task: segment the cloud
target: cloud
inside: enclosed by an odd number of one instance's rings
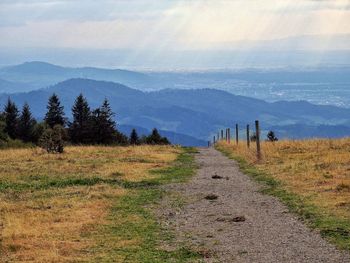
[[[350,33],[350,22],[349,2],[340,0],[325,0],[321,1],[307,0],[297,1],[287,0],[283,1],[231,0],[124,0],[118,1],[102,0],[0,0],[0,47],[30,47],[118,49],[123,48],[134,49],[137,57],[137,50],[151,49],[156,54],[165,50],[208,49],[230,48],[231,43],[236,43],[250,41],[258,41],[302,35],[326,35]]]
[[[217,0],[213,1],[205,0],[123,0],[116,1],[110,0],[101,0],[97,1],[93,0],[1,0],[0,5],[0,25],[5,26],[21,25],[29,22],[53,20],[68,21],[104,21],[120,19],[138,20],[139,19],[155,19],[159,18],[165,13],[170,14],[176,8],[190,9],[197,5],[199,10],[208,6],[214,10],[218,8],[229,9],[234,14],[248,10],[250,14],[257,12],[266,14],[270,13],[309,12],[323,10],[350,10],[350,3],[346,0],[326,0],[276,1],[269,0],[265,1],[249,0]]]
[[[48,1],[44,0],[38,1],[19,1],[5,1],[0,3],[0,25],[22,25],[31,22],[35,22],[50,21],[54,20],[59,21],[79,21],[83,22],[88,21],[98,21],[123,20],[121,19],[129,20],[140,19],[144,20],[158,18],[171,2],[166,1],[162,2],[154,1],[119,1],[101,0],[97,1],[87,0],[82,1],[80,0],[58,0]],[[15,23],[12,21],[18,21]]]

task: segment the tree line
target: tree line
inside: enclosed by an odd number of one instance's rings
[[[114,118],[115,114],[112,110],[108,100],[104,99],[102,105],[95,109],[91,109],[85,97],[81,94],[76,98],[72,109],[72,120],[69,121],[64,112],[64,108],[61,104],[59,97],[54,93],[48,101],[46,114],[43,121],[39,122],[33,117],[28,103],[25,103],[20,111],[15,103],[9,98],[3,110],[0,114],[0,142],[7,142],[11,140],[19,140],[25,143],[32,143],[40,146],[44,148],[49,152],[62,152],[65,144],[68,143],[76,145],[128,145],[151,144],[170,144],[167,138],[160,135],[157,129],[153,129],[151,135],[139,137],[139,136],[134,128],[129,137],[123,134],[117,130]]]

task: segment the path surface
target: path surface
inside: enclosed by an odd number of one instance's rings
[[[350,256],[337,250],[323,239],[317,232],[310,230],[299,221],[296,216],[290,214],[285,206],[279,202],[276,198],[259,193],[260,186],[245,175],[240,172],[236,163],[215,150],[211,149],[200,149],[197,155],[196,160],[200,167],[197,174],[189,183],[173,185],[168,188],[169,191],[181,193],[187,202],[181,209],[168,208],[161,211],[161,219],[175,231],[177,242],[187,242],[191,246],[204,249],[206,257],[205,262],[247,262],[252,263],[257,262],[261,263],[270,262],[309,262],[322,263],[350,262]],[[209,194],[214,194],[218,196],[217,200],[210,201],[204,198]],[[224,179],[211,179],[216,174]]]

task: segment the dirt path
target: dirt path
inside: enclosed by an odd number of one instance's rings
[[[180,193],[186,202],[184,206],[180,208],[174,206],[163,209],[160,216],[163,222],[176,232],[176,242],[184,242],[203,251],[206,256],[205,262],[257,262],[261,263],[270,262],[313,262],[317,263],[324,262],[350,262],[349,254],[339,252],[331,245],[321,238],[319,234],[307,228],[279,202],[276,198],[259,193],[260,186],[245,175],[240,172],[235,162],[229,159],[214,149],[200,149],[196,159],[200,167],[197,174],[189,183],[169,186],[168,190],[174,193]],[[219,196],[216,200],[208,200],[204,197],[211,194]],[[224,178],[218,179],[211,178],[215,174]]]

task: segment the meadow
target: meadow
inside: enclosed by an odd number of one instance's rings
[[[164,194],[159,186],[166,183],[184,181],[192,175],[194,170],[191,149],[169,146],[100,147],[94,146],[82,146],[80,147],[66,147],[64,154],[48,154],[39,148],[19,149],[8,149],[0,151],[0,254],[2,262],[19,262],[23,261],[38,262],[165,262],[171,258],[173,262],[186,262],[197,258],[197,254],[184,247],[174,247],[170,252],[161,248],[159,242],[172,236],[168,233],[164,233],[154,217],[151,209]]]
[[[265,183],[266,187],[263,191],[278,197],[294,212],[307,222],[310,226],[319,230],[323,236],[333,242],[340,248],[350,250],[350,139],[339,139],[335,140],[325,139],[315,139],[311,140],[284,140],[276,142],[262,142],[262,160],[257,160],[255,144],[252,144],[249,150],[244,142],[234,143],[219,142],[216,147],[228,156],[237,160],[242,170],[257,180]]]

